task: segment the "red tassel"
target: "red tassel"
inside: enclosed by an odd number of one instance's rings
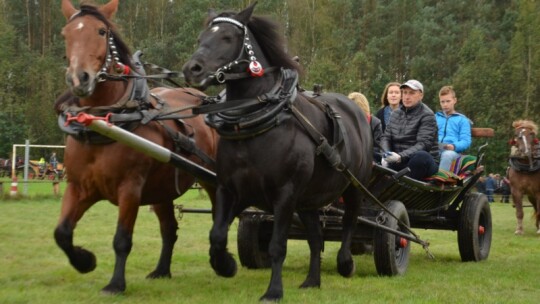
[[[512,140],[509,140],[508,144],[512,146],[515,145],[516,145],[516,143],[515,139],[510,139]]]
[[[127,75],[130,73],[130,67],[121,63],[117,63],[115,66],[115,71],[120,74]]]

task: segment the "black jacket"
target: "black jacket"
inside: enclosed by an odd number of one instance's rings
[[[371,115],[370,122],[370,124],[373,136],[373,137],[374,159],[378,162],[380,161],[381,157],[380,145],[380,141],[382,136],[382,133],[381,120],[379,119],[375,116]]]
[[[384,113],[385,107],[381,108],[376,112],[375,117],[376,117],[380,120],[381,124],[382,132],[384,132],[386,128],[386,124],[384,118]]]
[[[381,139],[381,145],[384,151],[390,151],[398,153],[401,157],[403,162],[407,162],[413,153],[423,150],[428,152],[437,160],[439,156],[438,139],[438,129],[434,113],[428,106],[421,102],[412,108],[406,108],[402,105],[392,113],[390,120]]]

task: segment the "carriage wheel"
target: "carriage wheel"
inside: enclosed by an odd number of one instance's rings
[[[241,265],[247,268],[252,269],[269,268],[271,265],[271,261],[268,252],[269,245],[271,238],[273,226],[273,222],[263,221],[260,219],[247,215],[240,217],[237,235],[237,243],[239,258]]]
[[[481,193],[470,193],[465,198],[460,209],[458,228],[458,244],[462,262],[473,261],[479,261],[487,259],[489,255],[492,236],[492,221],[490,207],[486,196]]]
[[[390,276],[400,275],[404,274],[408,266],[410,249],[410,242],[406,239],[392,233],[386,232],[380,229],[375,229],[373,242],[374,250],[374,258],[376,269],[379,275]],[[401,232],[407,232],[406,227],[410,225],[408,214],[404,205],[399,201],[392,200],[387,203],[387,208],[404,224],[399,224],[397,220],[389,215],[385,215],[385,226]]]

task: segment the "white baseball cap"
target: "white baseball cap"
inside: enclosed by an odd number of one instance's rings
[[[400,88],[408,87],[414,90],[418,90],[422,92],[423,94],[424,89],[422,84],[419,81],[412,79],[410,80],[409,80],[400,86]]]

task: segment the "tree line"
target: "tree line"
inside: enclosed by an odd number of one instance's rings
[[[511,121],[518,119],[530,119],[540,123],[539,83],[540,61],[540,2],[533,0],[488,0],[466,1],[406,0],[265,0],[258,3],[254,14],[271,16],[281,24],[290,56],[298,56],[305,71],[300,84],[308,89],[315,84],[322,84],[325,90],[347,94],[353,91],[362,92],[369,98],[373,112],[380,107],[380,96],[386,83],[393,81],[403,82],[412,78],[420,80],[425,86],[425,103],[435,111],[439,109],[437,91],[444,85],[453,85],[458,95],[458,111],[467,115],[477,127],[492,127],[497,135],[491,140],[485,163],[490,172],[504,172],[509,151],[507,142],[511,134]],[[54,101],[66,88],[64,77],[65,66],[63,37],[59,34],[66,21],[60,11],[60,0],[0,0],[0,155],[10,155],[12,144],[29,139],[34,144],[62,144],[64,140],[52,108]],[[122,0],[115,20],[123,38],[133,50],[144,50],[143,60],[174,70],[179,70],[195,49],[197,37],[209,9],[238,11],[252,2],[246,0]],[[485,140],[479,139],[470,152]],[[98,5],[108,0],[93,0]]]

